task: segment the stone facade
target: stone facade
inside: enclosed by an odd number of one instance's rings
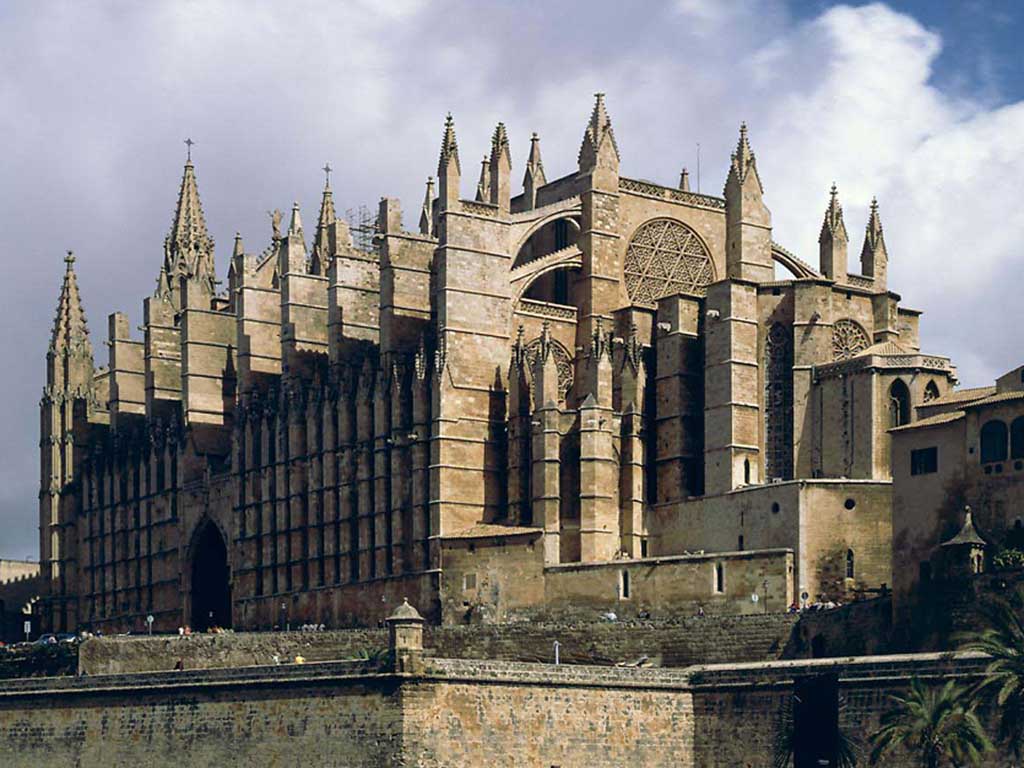
[[[611,593],[628,559],[664,575],[634,581],[652,610],[681,610],[671,595],[688,567],[696,574],[686,588],[694,600],[736,613],[766,581],[774,603],[889,583],[889,427],[914,419],[913,407],[951,390],[955,372],[947,359],[920,353],[917,312],[902,307],[886,281],[888,257],[876,204],[867,223],[859,275],[847,270],[848,235],[835,188],[828,197],[817,270],[772,241],[771,216],[745,125],[741,130],[722,198],[663,186],[621,175],[619,150],[603,98],[598,95],[572,175],[547,181],[536,134],[531,141],[522,193],[512,196],[510,142],[503,124],[496,127],[474,200],[464,199],[454,120],[444,123],[436,186],[429,180],[416,231],[404,229],[398,200],[382,198],[372,248],[362,248],[336,213],[329,184],[309,239],[297,204],[286,226],[276,211],[270,243],[252,254],[236,236],[224,294],[216,293],[213,252],[191,159],[187,163],[154,294],[144,300],[144,337],[133,339],[124,314],[109,316],[109,365],[96,369],[70,255],[50,347],[42,409],[40,514],[44,621],[51,628],[138,629],[147,613],[166,631],[181,624],[262,627],[288,623],[373,624],[388,606],[408,596],[432,623],[462,621],[466,575],[491,570],[520,602],[567,601]],[[758,576],[724,601],[717,594],[713,563],[732,558],[739,570],[756,561]],[[837,579],[829,571],[836,552],[861,564]],[[706,557],[699,567],[681,555]]]

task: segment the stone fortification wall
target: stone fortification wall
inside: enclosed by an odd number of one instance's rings
[[[222,766],[325,765],[379,768],[398,764],[402,741],[400,708],[393,681],[365,664],[335,664],[157,674],[12,681],[0,689],[0,764],[8,768],[35,768],[41,765],[111,766],[116,765],[218,765]]]
[[[769,765],[781,710],[801,681],[831,677],[840,700],[840,728],[864,744],[890,703],[889,695],[904,691],[913,676],[937,684],[956,676],[969,683],[983,668],[984,658],[933,654],[925,655],[699,666],[681,670],[594,667],[462,660],[429,659],[412,674],[394,674],[372,663],[333,663],[93,677],[13,681],[0,690],[0,764],[14,767],[59,764],[94,766],[145,764],[247,765],[444,766],[671,766],[681,768]],[[910,762],[898,757],[886,761],[888,768],[909,768]],[[988,765],[1008,764],[999,754]]]
[[[436,657],[534,662],[553,661],[553,643],[558,640],[562,663],[607,665],[636,662],[645,656],[651,664],[678,668],[692,664],[783,658],[798,617],[786,614],[767,614],[760,616],[710,616],[665,622],[523,622],[514,624],[426,628],[424,643],[428,654]],[[176,636],[94,638],[81,643],[79,669],[89,675],[171,670],[180,658],[186,670],[273,664],[275,654],[284,662],[301,655],[309,662],[355,658],[387,646],[386,630],[379,629],[318,632],[240,633],[217,635],[194,635],[184,640]]]

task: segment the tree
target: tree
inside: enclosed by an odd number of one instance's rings
[[[989,605],[985,611],[989,626],[982,631],[967,635],[961,646],[962,650],[982,652],[990,657],[981,681],[972,688],[971,695],[977,703],[990,705],[998,713],[999,723],[998,733],[1000,740],[1006,740],[1018,760],[1024,752],[1024,623],[1023,619],[1024,597],[1017,591],[1011,597],[998,600]]]
[[[927,685],[914,677],[907,695],[903,697],[891,696],[895,706],[882,716],[881,726],[872,736],[871,764],[876,764],[884,758],[902,750],[913,754],[922,768],[939,768],[944,765],[962,768],[979,764],[984,754],[993,748],[973,708],[969,696],[952,681],[939,688]]]

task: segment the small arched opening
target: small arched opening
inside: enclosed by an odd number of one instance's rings
[[[1008,430],[1005,422],[998,420],[990,420],[983,425],[980,432],[981,452],[981,462],[986,463],[1004,461],[1007,457]]]
[[[848,549],[846,555],[846,566],[845,571],[847,579],[855,579],[855,556],[852,549]]]
[[[909,390],[906,384],[902,380],[898,379],[892,383],[889,392],[890,427],[899,427],[910,423],[910,414],[911,402]]]
[[[938,387],[934,380],[930,380],[925,387],[923,395],[923,402],[928,403],[937,399],[940,395]]]
[[[211,520],[207,519],[198,528],[193,538],[191,565],[191,607],[190,626],[197,631],[204,631],[212,627],[230,628],[232,624],[230,578],[226,543],[219,529]]]

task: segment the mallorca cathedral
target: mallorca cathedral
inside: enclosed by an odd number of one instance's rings
[[[150,614],[156,629],[227,627],[258,629],[312,622],[334,627],[374,625],[406,597],[434,624],[514,621],[554,612],[614,610],[622,615],[781,610],[795,602],[842,596],[892,583],[892,506],[889,429],[914,421],[916,406],[947,394],[957,381],[949,359],[919,350],[919,314],[887,286],[888,258],[878,204],[872,201],[856,273],[848,271],[849,236],[837,190],[826,191],[817,267],[773,241],[771,214],[746,127],[742,125],[721,198],[691,191],[685,170],[676,188],[626,177],[604,98],[599,94],[583,135],[575,172],[547,180],[537,133],[529,140],[521,192],[513,193],[513,158],[504,124],[497,124],[473,199],[464,199],[455,122],[444,122],[436,184],[429,178],[416,229],[407,229],[398,200],[382,197],[371,245],[354,238],[326,186],[310,238],[296,204],[287,222],[275,213],[270,243],[251,253],[237,235],[222,293],[191,158],[186,164],[153,295],[143,298],[143,337],[134,339],[125,313],[108,316],[106,364],[98,368],[69,253],[50,343],[41,409],[40,525],[44,624],[52,630],[141,630]]]

